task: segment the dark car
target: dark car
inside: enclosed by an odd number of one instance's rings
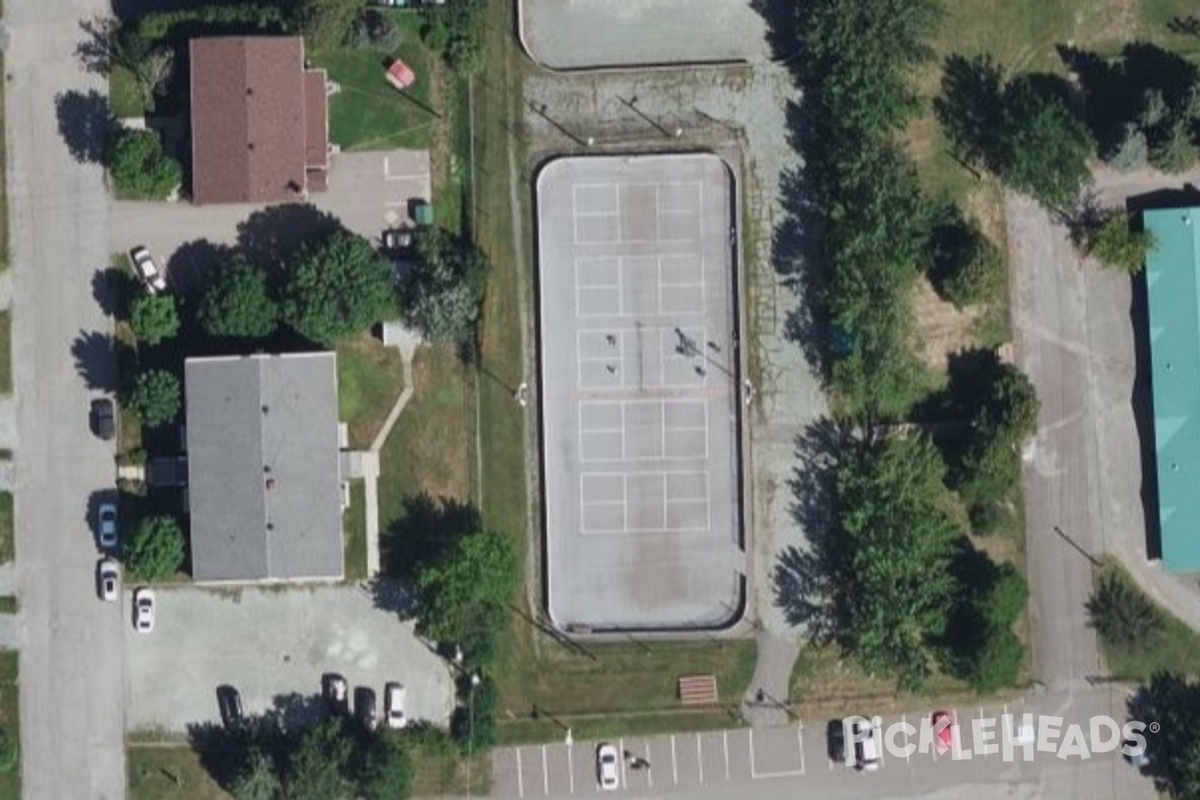
[[[409,255],[415,245],[414,231],[410,229],[390,229],[384,231],[381,237],[384,251],[397,256]]]
[[[371,733],[377,728],[378,720],[376,697],[374,691],[367,687],[359,687],[355,690],[354,699],[355,711],[364,728]]]
[[[99,398],[92,401],[91,406],[91,415],[92,429],[95,435],[103,440],[111,440],[115,435],[115,414],[113,402],[110,398]]]
[[[327,705],[328,711],[332,716],[346,716],[349,712],[349,697],[346,679],[341,675],[334,673],[327,673],[322,678],[322,691]]]
[[[240,695],[237,689],[229,685],[223,685],[218,687],[216,691],[219,709],[223,725],[230,730],[234,730],[243,726],[245,720]]]
[[[841,719],[830,720],[827,724],[827,753],[830,761],[844,764],[846,759],[845,748],[845,735],[843,723]]]

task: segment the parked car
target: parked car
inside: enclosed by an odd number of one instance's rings
[[[385,716],[386,724],[389,729],[401,729],[407,726],[408,722],[405,710],[407,691],[402,684],[395,682],[388,682],[385,687]]]
[[[830,762],[844,763],[846,759],[845,750],[845,735],[843,721],[840,719],[834,719],[827,722],[827,752]]]
[[[855,740],[862,737],[862,739],[854,743],[855,755],[855,768],[861,771],[877,771],[881,765],[878,740],[872,727],[868,725],[864,727],[860,722],[856,722],[851,725]]]
[[[357,687],[354,699],[355,711],[363,727],[369,732],[375,731],[378,724],[376,698],[374,691],[367,687]]]
[[[137,632],[147,634],[153,631],[155,622],[155,593],[147,587],[139,587],[134,594],[134,625]]]
[[[390,254],[397,255],[407,255],[415,245],[414,233],[413,229],[388,229],[383,232],[382,237],[383,249]]]
[[[245,719],[240,694],[236,688],[230,685],[220,685],[216,691],[219,710],[223,725],[230,730],[234,730],[243,726]]]
[[[116,602],[119,592],[120,570],[118,563],[114,559],[104,558],[99,561],[97,567],[97,576],[98,592],[101,599],[107,602]]]
[[[110,440],[114,438],[116,430],[115,421],[115,413],[113,401],[108,397],[94,399],[91,404],[91,425],[94,435],[103,440]]]
[[[952,715],[945,711],[940,710],[934,712],[931,717],[931,726],[937,733],[938,738],[948,753],[953,747],[953,735],[954,721]],[[937,727],[945,720],[944,726],[940,731]]]
[[[334,716],[347,716],[349,711],[348,685],[344,677],[335,673],[328,673],[322,677],[323,693],[329,713]]]
[[[613,791],[619,787],[619,761],[620,755],[616,747],[610,743],[604,742],[599,745],[596,750],[596,766],[598,786],[605,791]]]
[[[98,509],[99,532],[99,540],[101,548],[108,550],[116,548],[119,540],[117,525],[117,512],[116,505],[112,503],[102,503]]]
[[[156,294],[166,291],[167,286],[164,272],[160,269],[147,249],[143,246],[138,246],[133,249],[130,254],[137,276],[150,294]]]

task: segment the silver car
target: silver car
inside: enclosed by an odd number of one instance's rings
[[[167,287],[164,273],[158,266],[149,252],[144,246],[138,246],[131,251],[130,255],[139,280],[143,283],[150,294],[156,294],[166,291]]]

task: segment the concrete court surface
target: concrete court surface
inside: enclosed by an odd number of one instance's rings
[[[453,707],[454,688],[448,664],[414,636],[412,621],[401,623],[393,612],[375,608],[370,592],[358,585],[278,590],[251,589],[220,591],[186,588],[157,590],[156,624],[152,634],[137,634],[130,625],[132,592],[126,591],[121,604],[126,654],[126,724],[128,730],[155,728],[181,733],[189,723],[220,721],[214,690],[225,683],[239,689],[246,714],[255,715],[271,709],[273,698],[294,693],[306,696],[319,696],[322,673],[341,673],[353,688],[362,685],[374,688],[381,714],[385,682],[398,681],[406,686],[409,717],[446,724]]]
[[[307,201],[317,209],[337,217],[348,229],[378,243],[385,228],[411,225],[409,203],[413,198],[431,199],[429,151],[393,150],[367,153],[339,153],[332,156],[328,190],[313,192]],[[126,252],[137,244],[144,244],[159,258],[181,275],[192,272],[191,265],[172,265],[172,255],[183,244],[204,240],[217,245],[238,244],[239,225],[264,208],[276,213],[280,221],[268,226],[270,237],[284,244],[301,241],[313,232],[300,223],[301,215],[287,216],[287,210],[301,204],[279,204],[267,207],[251,204],[195,206],[187,202],[171,203],[137,203],[119,202],[114,204],[110,227],[110,251]]]
[[[523,44],[534,60],[553,69],[582,69],[592,67],[633,66],[747,60],[768,54],[765,22],[747,0],[518,0]]]
[[[740,578],[745,569],[740,510],[740,405],[732,237],[732,175],[716,155],[563,158],[546,165],[537,178],[544,469],[550,613],[559,626],[586,625],[596,629],[689,628],[715,625],[731,620],[740,604]]]
[[[807,719],[788,726],[614,738],[608,740],[620,750],[648,761],[651,767],[635,770],[623,763],[616,792],[602,792],[596,784],[595,742],[580,741],[496,749],[493,754],[493,797],[505,800],[563,800],[602,796],[716,798],[723,800],[788,800],[810,798],[857,800],[896,798],[942,800],[1151,800],[1156,797],[1151,779],[1142,776],[1116,752],[1095,753],[1088,759],[1058,758],[1056,752],[1033,752],[1026,762],[1021,747],[1014,748],[1015,759],[1006,761],[1001,753],[982,755],[971,720],[978,718],[1000,721],[1005,713],[1012,714],[1014,726],[1021,723],[1024,714],[1062,716],[1066,726],[1079,723],[1086,739],[1088,721],[1094,714],[1124,719],[1124,689],[1112,686],[1094,690],[1077,700],[1072,711],[1063,712],[1063,695],[1044,696],[1031,703],[946,708],[957,724],[952,734],[959,756],[918,750],[905,759],[882,750],[880,770],[862,773],[829,758],[826,735],[827,719]],[[929,707],[883,716],[880,737],[893,723],[908,723],[918,730],[935,709]],[[919,735],[906,740],[919,747]]]

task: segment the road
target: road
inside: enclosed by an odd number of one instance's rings
[[[1085,276],[1065,234],[1032,200],[1011,194],[1006,197],[1016,361],[1034,384],[1041,402],[1037,434],[1027,448],[1023,478],[1026,514],[1033,664],[1033,675],[1052,689],[1075,691],[1085,686],[1086,677],[1101,674],[1095,633],[1089,626],[1085,604],[1092,587],[1092,565],[1088,556],[1106,551],[1100,510],[1102,492],[1096,429],[1094,372],[1089,368],[1088,296]]]
[[[92,275],[108,260],[108,204],[99,167],[79,164],[69,155],[58,127],[54,97],[65,91],[105,90],[99,77],[82,73],[73,53],[81,35],[78,21],[107,13],[107,4],[96,0],[42,0],[8,4],[5,15],[12,36],[7,55],[6,107],[14,306],[13,350],[17,416],[16,534],[23,643],[21,659],[21,740],[26,800],[118,800],[124,796],[123,705],[124,636],[128,605],[102,604],[95,596],[96,552],[89,522],[95,492],[113,485],[112,447],[91,437],[87,423],[88,396],[74,363],[70,345],[80,332],[109,329],[92,294]],[[114,366],[102,360],[91,367],[109,379]]]

